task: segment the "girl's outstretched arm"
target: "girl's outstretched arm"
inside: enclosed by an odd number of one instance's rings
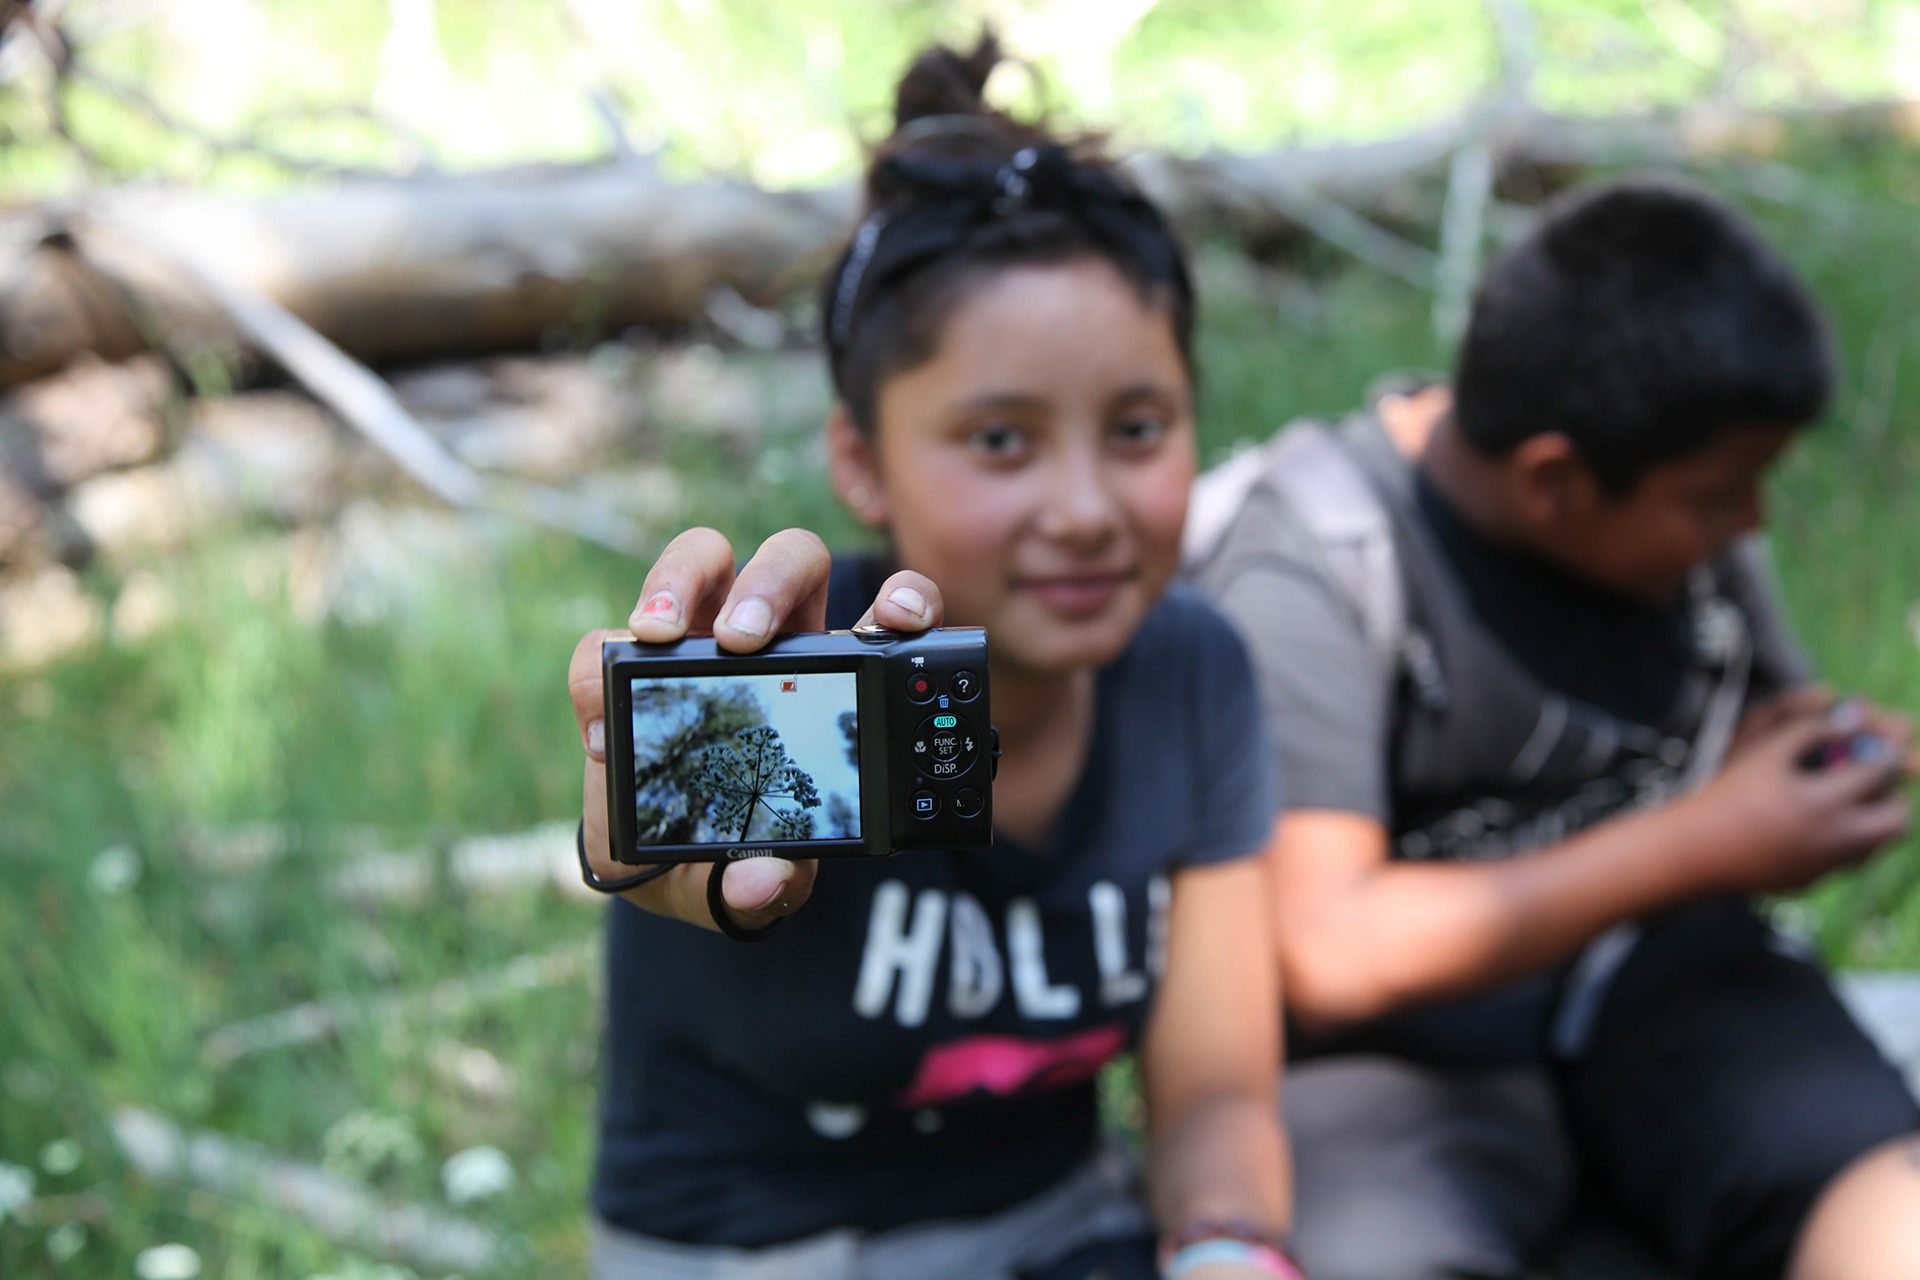
[[[1150,1192],[1162,1233],[1176,1236],[1198,1223],[1241,1223],[1282,1236],[1291,1224],[1290,1162],[1279,1107],[1282,1032],[1280,992],[1270,917],[1271,895],[1264,858],[1254,857],[1182,870],[1174,877],[1168,936],[1168,967],[1141,1053],[1149,1118]],[[1193,1279],[1266,1274],[1221,1266],[1194,1270]]]

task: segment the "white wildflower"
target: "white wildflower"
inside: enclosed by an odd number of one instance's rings
[[[359,1110],[346,1115],[329,1128],[323,1139],[323,1166],[332,1172],[356,1180],[365,1180],[386,1175],[414,1165],[422,1158],[424,1151],[411,1120],[406,1116]]]
[[[139,879],[141,872],[141,862],[138,854],[129,845],[119,844],[102,851],[93,861],[88,873],[89,883],[96,892],[109,896],[115,896],[131,888]]]
[[[24,1061],[13,1061],[0,1068],[0,1084],[20,1102],[36,1104],[48,1101],[53,1094],[54,1084],[49,1074]]]
[[[418,1273],[412,1269],[398,1264],[369,1262],[355,1258],[348,1258],[336,1272],[310,1275],[305,1280],[420,1280]],[[446,1280],[461,1280],[458,1275],[446,1277]]]
[[[138,1280],[194,1280],[201,1273],[202,1263],[199,1254],[189,1246],[179,1243],[169,1243],[144,1249],[135,1259],[134,1269]]]
[[[34,1200],[35,1176],[31,1170],[20,1166],[0,1162],[0,1222],[19,1215]]]
[[[86,1246],[86,1227],[78,1221],[70,1221],[61,1225],[48,1234],[44,1245],[48,1254],[56,1265],[63,1265],[77,1255]]]
[[[41,1150],[40,1161],[42,1169],[51,1176],[60,1177],[70,1174],[78,1169],[84,1158],[84,1150],[78,1141],[70,1137],[52,1140]]]
[[[495,1147],[484,1145],[461,1150],[447,1160],[440,1171],[446,1197],[451,1204],[462,1205],[493,1197],[510,1189],[515,1184],[515,1173],[507,1156]]]

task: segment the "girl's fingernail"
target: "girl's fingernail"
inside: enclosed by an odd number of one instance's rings
[[[778,898],[795,869],[792,862],[780,857],[760,857],[745,859],[727,868],[723,884],[724,897],[728,905],[743,911],[760,910],[771,904]]]
[[[663,590],[655,593],[645,600],[640,611],[643,616],[668,621],[678,620],[679,612],[679,604],[671,592]]]
[[[729,628],[747,636],[757,637],[767,634],[771,626],[771,611],[766,602],[758,598],[750,598],[736,604],[728,616],[727,623]]]
[[[902,586],[894,590],[888,597],[889,601],[898,607],[909,612],[917,618],[925,618],[927,610],[927,603],[923,595],[913,588]]]
[[[605,725],[603,720],[597,719],[589,722],[586,728],[586,740],[589,753],[596,756],[604,756],[605,734]]]

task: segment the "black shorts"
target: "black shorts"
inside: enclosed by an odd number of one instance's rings
[[[1602,1205],[1698,1280],[1772,1280],[1782,1274],[1804,1219],[1825,1184],[1868,1149],[1920,1128],[1920,1111],[1904,1082],[1848,1014],[1824,975],[1742,903],[1693,904],[1647,921],[1640,943],[1612,981],[1586,1053],[1577,1061],[1528,1068],[1443,1065],[1376,1056],[1316,1058],[1290,1072],[1286,1103],[1300,1197],[1298,1239],[1309,1273],[1329,1280],[1372,1274],[1522,1276],[1549,1247],[1576,1194]]]
[[[1920,1128],[1920,1111],[1902,1079],[1839,1002],[1826,976],[1743,903],[1710,901],[1654,918],[1608,994],[1589,1054],[1560,1070],[1566,1116],[1591,1185],[1628,1221],[1641,1226],[1701,1277],[1773,1277],[1783,1271],[1800,1228],[1819,1193],[1841,1170],[1872,1147]]]

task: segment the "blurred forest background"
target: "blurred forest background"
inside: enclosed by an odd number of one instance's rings
[[[561,676],[578,634],[626,618],[648,553],[686,522],[716,523],[741,547],[792,523],[857,541],[827,492],[816,434],[828,397],[812,341],[811,286],[845,220],[864,147],[886,134],[892,84],[917,46],[995,25],[1027,63],[996,76],[992,96],[1110,132],[1178,213],[1200,260],[1204,444],[1210,462],[1298,415],[1344,413],[1383,370],[1443,367],[1477,263],[1565,183],[1650,162],[1685,169],[1755,215],[1834,311],[1846,391],[1776,479],[1773,540],[1794,617],[1832,684],[1920,713],[1920,0],[77,0],[0,4],[0,635],[0,1275],[348,1278],[577,1272],[595,1100],[598,905],[573,883],[580,756]],[[1920,967],[1920,846],[1911,844],[1778,910],[1843,967]]]

